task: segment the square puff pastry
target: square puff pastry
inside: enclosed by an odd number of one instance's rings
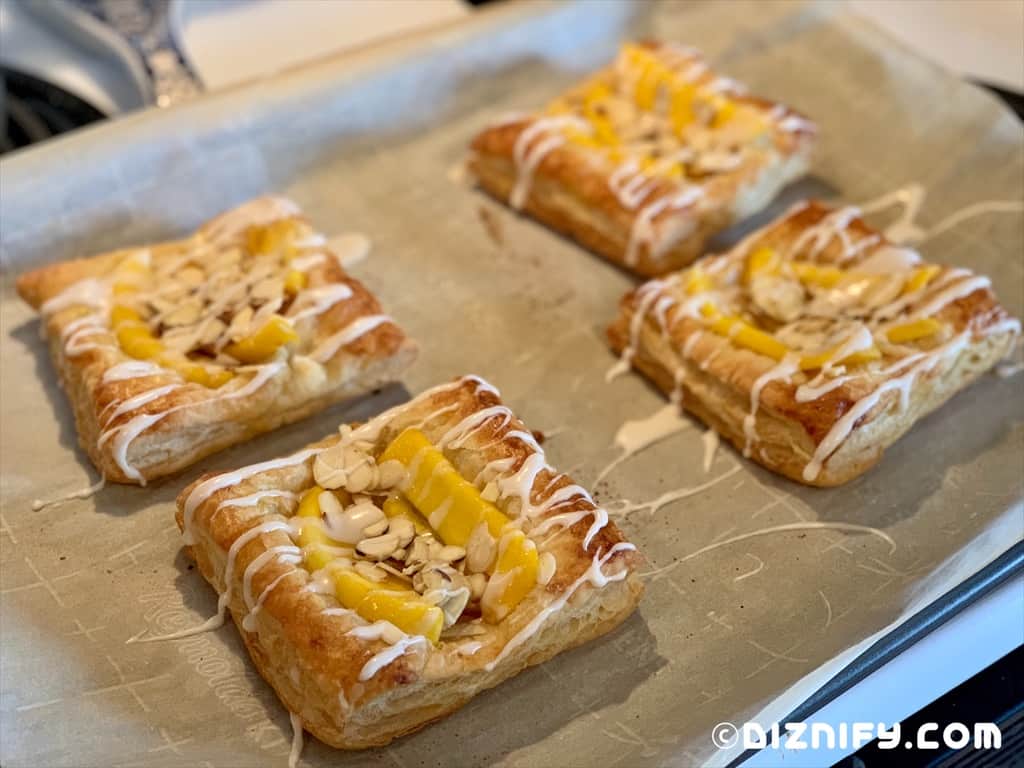
[[[331,746],[353,749],[382,745],[457,710],[475,695],[532,666],[612,630],[634,610],[643,588],[635,571],[640,556],[582,487],[549,466],[532,433],[501,403],[495,388],[469,375],[427,391],[408,402],[293,455],[231,472],[204,476],[179,495],[177,521],[202,574],[221,595],[221,610],[229,609],[258,669],[304,728]],[[445,574],[447,590],[438,588],[430,569]],[[412,450],[397,448],[413,435]],[[377,598],[363,594],[377,582]]]
[[[24,274],[16,281],[19,295],[41,313],[51,354],[74,409],[80,443],[107,481],[139,484],[175,472],[212,453],[394,380],[413,360],[417,349],[362,285],[346,274],[324,237],[315,232],[292,201],[267,196],[249,202],[210,221],[189,238],[49,265]],[[365,250],[369,245],[360,234],[338,237],[335,248]]]
[[[815,125],[785,106],[747,95],[741,84],[711,72],[698,50],[669,44],[625,44],[614,63],[559,98],[541,114],[507,117],[485,129],[473,141],[467,167],[485,190],[612,261],[644,276],[656,276],[681,267],[699,257],[709,236],[763,208],[785,184],[805,173],[816,134]]]
[[[835,486],[858,476],[879,461],[884,450],[922,418],[987,371],[1010,351],[1021,326],[999,305],[987,278],[963,269],[925,263],[915,250],[894,246],[860,219],[857,208],[831,209],[818,202],[806,202],[752,235],[726,254],[707,258],[688,269],[646,284],[622,298],[619,316],[607,333],[613,348],[622,354],[620,366],[632,365],[758,463],[791,479],[811,485]]]

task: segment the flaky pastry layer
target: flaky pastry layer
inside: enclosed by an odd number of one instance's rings
[[[680,398],[683,406],[763,466],[798,482],[820,486],[838,486],[864,473],[879,461],[887,447],[1009,354],[1020,326],[1000,305],[986,280],[968,272],[916,262],[918,271],[935,270],[931,282],[894,300],[906,304],[907,326],[923,320],[940,327],[935,336],[912,342],[884,345],[881,357],[866,363],[836,360],[828,377],[817,367],[786,373],[779,360],[742,344],[736,338],[709,329],[716,315],[702,318],[703,294],[689,295],[684,286],[711,276],[741,282],[754,253],[812,249],[815,263],[825,269],[838,265],[855,273],[859,265],[898,251],[915,256],[910,250],[896,248],[849,209],[834,210],[813,201],[798,206],[786,216],[748,238],[730,253],[710,258],[662,282],[654,281],[624,296],[618,316],[607,332],[611,347],[666,393]],[[750,299],[734,313],[755,319],[761,310]],[[851,318],[803,317],[818,325],[852,323]],[[933,305],[937,311],[918,318],[914,309]],[[898,313],[884,327],[900,326]]]
[[[643,587],[634,572],[640,558],[613,523],[607,522],[586,492],[547,466],[534,476],[528,502],[536,509],[561,491],[566,499],[525,524],[526,533],[558,515],[569,527],[550,522],[537,546],[555,557],[556,573],[545,586],[538,585],[499,624],[478,623],[476,636],[443,637],[437,647],[425,642],[410,646],[366,680],[360,677],[368,662],[390,647],[384,641],[357,638],[349,634],[355,625],[351,616],[329,612],[339,605],[332,596],[309,591],[310,575],[303,567],[272,560],[253,575],[249,593],[256,596],[274,584],[256,613],[243,598],[243,573],[268,548],[291,545],[288,533],[278,530],[256,536],[239,550],[230,579],[234,596],[229,607],[257,668],[289,710],[301,718],[306,729],[331,746],[354,749],[381,745],[453,712],[481,692],[529,667],[612,630],[634,610]],[[287,518],[292,508],[278,496],[267,496],[253,506],[231,506],[231,501],[268,491],[301,494],[313,485],[313,453],[339,441],[335,436],[302,451],[284,465],[251,468],[210,494],[207,489],[222,484],[217,475],[207,475],[186,488],[178,498],[178,524],[194,541],[190,550],[205,578],[223,595],[227,552],[240,535],[268,521]],[[467,439],[443,452],[464,478],[475,478],[488,464],[508,467],[502,476],[511,477],[537,452],[515,433],[528,434],[524,425],[501,405],[495,391],[473,376],[430,391],[372,421],[377,453],[407,427],[418,427],[435,443],[456,426],[482,417]],[[523,510],[522,499],[512,497],[495,502],[508,517],[516,518]]]
[[[158,364],[128,375],[111,375],[127,367],[148,364],[127,355],[109,325],[110,304],[117,299],[108,294],[115,270],[132,258],[158,266],[200,247],[221,251],[243,246],[248,228],[290,219],[305,222],[295,204],[281,198],[259,198],[209,221],[190,238],[54,264],[21,275],[16,283],[19,295],[41,313],[51,356],[73,406],[80,443],[107,481],[141,483],[173,473],[215,452],[317,412],[335,402],[363,394],[397,378],[415,358],[416,346],[390,318],[384,320],[378,300],[358,281],[346,273],[325,241],[314,247],[324,258],[309,260],[303,291],[309,291],[311,306],[332,290],[342,299],[295,322],[301,340],[296,354],[279,354],[262,364],[238,367],[232,380],[216,388],[188,380],[172,369]],[[363,319],[378,319],[373,326],[315,359],[311,352]],[[91,310],[96,310],[95,330],[81,325]],[[78,292],[83,303],[72,300]],[[99,285],[83,292],[80,287]]]

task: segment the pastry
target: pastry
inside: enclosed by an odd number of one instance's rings
[[[346,274],[324,237],[316,233],[292,201],[268,196],[253,200],[205,224],[192,237],[45,266],[22,275],[17,282],[18,294],[41,313],[52,357],[74,408],[80,443],[107,480],[141,484],[176,471],[214,452],[316,412],[334,402],[366,392],[396,378],[415,357],[415,346],[360,283]],[[357,250],[369,247],[359,235],[339,238],[338,245]]]
[[[805,172],[816,133],[814,124],[785,106],[747,95],[740,83],[713,73],[697,50],[670,44],[625,44],[614,63],[557,99],[541,114],[505,117],[481,132],[473,141],[467,167],[483,189],[612,261],[644,276],[655,276],[680,268],[700,256],[708,237],[765,206],[782,186]]]
[[[259,671],[306,730],[331,746],[354,749],[380,745],[455,711],[479,692],[557,654],[612,630],[634,610],[642,588],[635,570],[640,556],[584,489],[549,466],[533,434],[501,402],[496,391],[481,379],[470,376],[437,387],[358,426],[343,425],[336,435],[285,458],[199,479],[179,495],[177,521],[202,574],[220,594],[222,610],[229,609]]]
[[[979,377],[1009,352],[1021,327],[999,304],[987,278],[964,269],[925,263],[915,250],[893,245],[863,222],[856,208],[831,209],[819,202],[801,203],[780,219],[751,235],[726,254],[707,258],[690,268],[642,286],[622,299],[619,316],[607,332],[613,348],[622,354],[621,363],[635,367],[759,464],[799,482],[822,486],[839,485],[865,472],[915,423]]]

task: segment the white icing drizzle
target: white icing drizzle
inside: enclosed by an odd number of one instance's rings
[[[57,295],[43,303],[40,308],[40,314],[46,317],[73,306],[80,305],[95,308],[102,308],[106,306],[109,292],[105,281],[95,278],[86,278],[69,286]]]
[[[288,570],[274,578],[261,593],[251,609],[244,618],[242,623],[242,627],[245,631],[252,632],[256,630],[255,616],[260,610],[272,591],[286,578],[301,573],[297,570]]]
[[[744,418],[743,425],[745,440],[743,455],[749,458],[753,441],[757,439],[756,426],[756,414],[759,409],[761,392],[768,383],[778,380],[788,381],[792,375],[799,370],[799,357],[795,354],[791,353],[786,355],[775,365],[756,379],[751,389],[750,396],[750,411]]]
[[[365,260],[369,255],[372,243],[368,237],[360,233],[347,233],[331,238],[327,243],[328,249],[333,253],[343,268],[347,269]]]
[[[517,210],[522,208],[528,198],[534,173],[537,167],[547,154],[563,144],[565,140],[561,134],[551,132],[567,127],[572,127],[588,133],[592,130],[588,122],[573,116],[552,116],[535,120],[517,136],[513,150],[513,154],[517,175],[516,181],[509,200],[510,205]]]
[[[111,382],[158,375],[168,372],[150,361],[138,360],[129,360],[114,365],[105,371],[102,378],[102,383],[106,384]]]
[[[97,482],[83,489],[78,490],[50,500],[43,500],[37,499],[32,502],[31,507],[33,511],[39,511],[48,507],[57,506],[72,500],[89,498],[97,493],[105,487],[106,477],[101,477]]]
[[[662,576],[688,561],[708,552],[743,541],[775,533],[815,530],[833,530],[847,532],[863,533],[875,536],[888,544],[890,556],[897,548],[896,542],[884,531],[874,527],[850,523],[819,521],[809,521],[807,522],[785,524],[756,530],[712,543],[666,565],[639,575],[645,578]]]
[[[104,425],[109,424],[115,420],[121,415],[135,410],[152,401],[180,388],[182,384],[171,384],[144,391],[122,401],[111,401],[100,414],[99,419]],[[100,445],[108,438],[101,436]],[[115,408],[110,414],[106,415],[111,407]]]
[[[381,640],[388,644],[387,648],[373,655],[363,666],[359,675],[359,680],[364,682],[373,678],[378,671],[402,656],[411,648],[427,644],[426,638],[419,635],[407,635],[388,621],[378,621],[368,625],[355,627],[347,632],[347,635],[370,641]]]
[[[626,502],[619,507],[612,510],[613,514],[624,515],[647,508],[652,515],[669,504],[705,491],[740,471],[741,467],[738,463],[733,468],[713,479],[697,486],[681,488],[667,492],[649,502],[637,503]]]
[[[703,469],[706,475],[710,471],[715,455],[720,443],[720,438],[717,432],[713,429],[707,429],[702,435],[702,441],[704,450],[703,461]]]
[[[288,545],[279,545],[267,548],[250,562],[243,573],[243,599],[251,614],[255,604],[255,599],[252,593],[252,582],[258,572],[270,562],[279,561],[290,564],[298,564],[302,562],[302,552],[297,546],[290,544]]]
[[[201,231],[202,237],[213,242],[226,241],[236,239],[250,226],[260,223],[267,223],[280,219],[301,215],[301,209],[291,200],[278,196],[264,196],[250,201],[219,216]]]
[[[353,342],[380,325],[394,322],[390,316],[381,314],[362,316],[354,320],[343,328],[320,343],[313,351],[310,356],[319,363],[327,363],[342,347]]]
[[[663,288],[678,281],[678,277],[674,275],[668,278],[653,280],[641,286],[637,292],[639,300],[630,321],[630,335],[628,343],[622,352],[618,361],[610,368],[605,377],[606,382],[610,382],[620,375],[629,371],[631,363],[639,344],[639,339],[646,316],[654,303],[662,294]]]
[[[456,652],[461,656],[473,656],[483,647],[484,643],[480,641],[471,641],[459,645]]]
[[[599,473],[595,482],[599,482],[617,467],[632,456],[692,426],[691,422],[684,417],[677,402],[670,402],[651,415],[643,419],[626,421],[617,431],[613,443],[621,449],[620,454]]]
[[[578,579],[572,584],[556,599],[539,611],[527,624],[508,640],[500,652],[492,661],[485,665],[486,671],[492,671],[502,660],[536,633],[550,615],[563,608],[574,594],[585,583],[589,583],[596,588],[602,588],[608,583],[624,580],[628,574],[628,567],[614,574],[608,575],[602,571],[603,566],[619,551],[635,550],[635,546],[625,542],[620,542],[611,547],[603,557],[600,551],[594,556],[590,565]]]
[[[234,577],[235,565],[238,554],[244,546],[259,536],[278,530],[289,531],[289,525],[283,520],[271,520],[259,524],[250,528],[237,537],[229,549],[222,578],[225,590],[219,595],[216,613],[200,625],[164,635],[150,637],[142,639],[138,636],[131,638],[127,643],[146,643],[185,638],[221,627],[224,623],[234,590]]]
[[[345,283],[333,283],[312,288],[302,292],[298,295],[289,310],[287,316],[295,323],[307,318],[318,316],[340,302],[351,297],[353,293],[351,288]]]
[[[917,375],[932,368],[946,356],[959,353],[968,342],[970,332],[964,332],[942,345],[919,357],[907,372],[897,377],[884,381],[870,394],[857,401],[832,427],[829,432],[817,447],[811,460],[806,466],[803,472],[804,479],[811,483],[818,477],[825,461],[835,452],[852,430],[854,426],[879,400],[884,393],[895,390],[899,393],[900,409],[906,409],[909,399],[910,390]]]
[[[263,387],[269,380],[287,366],[282,360],[255,367],[255,375],[238,389],[223,393],[201,401],[184,403],[153,414],[142,414],[134,417],[124,424],[104,431],[99,437],[98,444],[102,445],[113,437],[114,443],[113,458],[127,477],[145,485],[145,480],[137,468],[130,464],[127,457],[127,452],[132,442],[144,431],[153,424],[173,413],[196,405],[248,396]]]
[[[676,192],[671,193],[657,199],[648,204],[636,215],[632,224],[630,237],[624,259],[625,263],[631,266],[636,264],[641,248],[647,247],[649,258],[658,259],[666,247],[672,245],[670,241],[661,242],[655,225],[655,218],[666,210],[676,211],[694,204],[703,196],[703,190],[695,185],[689,185]]]
[[[289,712],[290,721],[293,733],[291,745],[288,760],[288,768],[297,768],[298,763],[304,746],[303,739],[303,722],[297,714]]]
[[[195,512],[199,505],[219,490],[230,487],[258,474],[265,472],[297,465],[316,455],[322,449],[316,448],[308,448],[286,457],[267,461],[217,475],[202,482],[195,486],[187,498],[183,507],[183,528],[182,539],[187,546],[196,543],[192,527]]]

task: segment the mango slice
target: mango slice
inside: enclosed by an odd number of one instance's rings
[[[793,262],[791,266],[795,274],[802,282],[829,288],[835,285],[849,273],[835,267],[804,262]]]
[[[780,261],[778,254],[773,248],[762,246],[752,251],[747,258],[744,270],[744,282],[748,284],[757,276],[761,274],[769,274],[773,272],[778,268]]]
[[[509,520],[496,506],[484,500],[474,486],[463,478],[439,450],[433,446],[425,435],[419,429],[406,429],[385,450],[378,462],[396,460],[413,474],[405,495],[426,519],[444,543],[464,546],[473,530],[481,521],[485,521],[492,536],[498,538]]]
[[[387,620],[406,633],[425,636],[436,644],[443,628],[444,616],[440,608],[421,599],[419,595],[397,579],[390,577],[381,582],[370,581],[349,568],[338,566],[331,571],[336,597],[343,606],[355,611],[367,621]],[[323,548],[345,546],[329,538],[318,525],[303,525],[298,532],[299,544],[304,548],[306,567],[313,571],[331,567],[335,555]],[[331,492],[315,485],[303,495],[296,513],[298,517],[319,519],[321,515],[319,503],[321,494]]]
[[[300,528],[298,537],[300,546],[305,550],[305,561],[311,571],[319,570],[327,566],[335,558],[332,554],[319,548],[322,545],[334,547],[346,547],[343,543],[329,539],[318,525],[304,525]],[[321,513],[319,502],[321,494],[330,492],[318,486],[314,486],[302,496],[295,515],[301,518],[321,519]]]
[[[293,295],[296,294],[306,286],[308,281],[307,275],[303,272],[293,269],[288,272],[285,278],[284,285],[286,292]]]
[[[225,350],[228,354],[244,363],[259,363],[269,358],[281,347],[298,339],[298,335],[290,321],[282,316],[276,314],[271,316],[261,328],[251,335],[227,346]]]
[[[251,225],[246,232],[246,248],[251,253],[257,255],[278,253],[288,258],[295,255],[296,250],[291,244],[299,233],[300,222],[296,219],[288,218],[273,221],[265,225]]]
[[[234,377],[233,372],[220,368],[211,368],[192,361],[186,357],[169,353],[160,340],[143,321],[140,314],[133,308],[125,305],[113,305],[111,312],[111,324],[120,347],[129,356],[138,359],[156,361],[159,365],[179,373],[185,380],[210,388],[218,388]]]
[[[688,295],[696,295],[708,291],[713,287],[713,283],[710,277],[702,270],[698,267],[693,267],[687,272],[684,284],[684,289]]]
[[[424,519],[407,500],[399,496],[391,496],[383,503],[383,510],[386,516],[390,518],[400,517],[408,520],[413,524],[415,532],[418,534],[430,533],[431,529]]]
[[[837,364],[860,364],[879,359],[882,355],[876,347],[858,351],[841,359],[835,359],[836,349],[813,355],[801,357],[800,368],[805,371],[819,369],[828,363]]]
[[[906,294],[913,293],[923,288],[941,271],[941,267],[937,265],[926,265],[914,269],[904,285],[902,293]]]
[[[491,579],[504,579],[505,585],[497,601],[498,606],[492,607],[486,603],[482,606],[485,620],[493,622],[499,621],[530,593],[536,584],[539,568],[539,556],[534,542],[521,531],[514,530],[505,534],[500,543],[498,555]]]
[[[493,567],[492,578],[503,578],[506,585],[498,601],[508,612],[518,604],[536,585],[538,569],[538,556],[534,542],[519,530],[503,534],[510,520],[495,505],[483,499],[473,484],[463,478],[445,457],[419,429],[407,429],[396,438],[381,455],[380,462],[396,460],[408,469],[412,476],[404,494],[428,521],[443,543],[465,546],[473,530],[484,521],[490,534],[501,542],[502,549]]]
[[[889,341],[897,344],[929,337],[933,335],[943,327],[942,323],[932,318],[923,318],[894,326],[888,329],[886,335]]]
[[[444,623],[444,615],[441,608],[423,600],[414,591],[393,589],[387,586],[367,580],[352,570],[339,568],[333,573],[336,597],[342,605],[355,611],[367,621],[388,621],[406,633],[427,637],[433,643],[438,643]]]

